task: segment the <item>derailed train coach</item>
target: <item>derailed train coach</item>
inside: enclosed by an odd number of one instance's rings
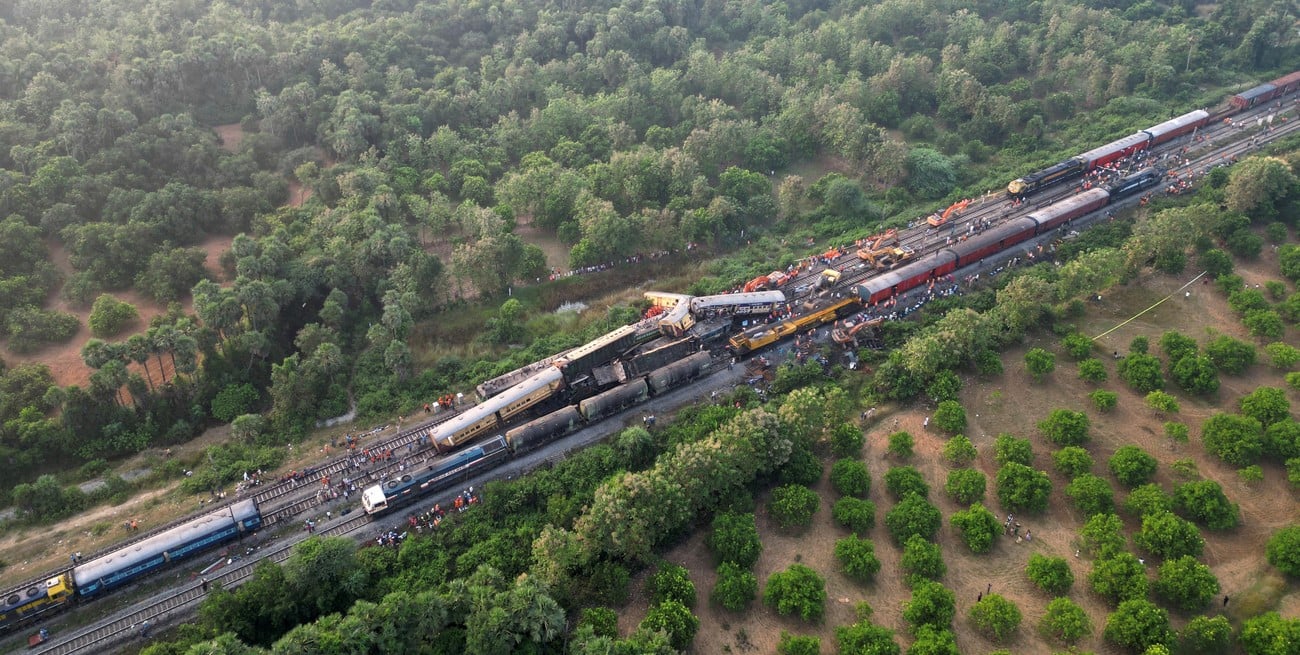
[[[507,431],[505,437],[515,454],[532,450],[573,431],[590,422],[600,420],[646,400],[650,396],[657,396],[683,385],[707,373],[714,360],[708,352],[699,352],[680,361],[653,371],[643,378],[638,378],[575,405],[566,407]]]

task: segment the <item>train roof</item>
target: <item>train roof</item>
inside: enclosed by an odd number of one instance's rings
[[[935,268],[956,256],[951,249],[945,248],[910,264],[871,278],[856,288],[861,298],[868,298],[876,292],[896,286],[902,282]]]
[[[1249,100],[1274,91],[1277,87],[1271,83],[1266,83],[1241,92],[1237,94],[1233,97],[1245,100]]]
[[[1040,224],[1046,223],[1064,214],[1074,211],[1079,207],[1095,201],[1109,195],[1109,192],[1102,188],[1098,187],[1076,194],[1057,202],[1029,213],[1026,217],[1036,221]]]
[[[714,308],[767,303],[778,304],[786,302],[786,294],[779,290],[769,290],[767,291],[728,294],[724,294],[696,297],[690,303],[692,311],[697,311]]]
[[[693,297],[683,294],[653,291],[648,291],[644,293],[644,297],[655,305],[660,306],[673,306],[684,301],[689,302]]]
[[[1146,133],[1139,132],[1086,152],[1077,157],[1090,163],[1106,157],[1116,152],[1124,150],[1149,141],[1150,137]]]
[[[557,361],[557,365],[562,367],[567,361],[573,361],[592,354],[605,347],[624,339],[629,339],[637,333],[636,326],[628,325],[616,329],[572,350],[565,358]]]
[[[215,531],[259,515],[256,503],[251,498],[232,504],[137,542],[132,543],[75,567],[73,573],[75,583],[80,587],[124,569],[143,562],[179,545],[188,543]]]
[[[464,411],[452,418],[428,429],[429,436],[436,441],[448,435],[455,434],[517,400],[520,395],[525,395],[537,389],[562,379],[562,374],[557,368],[548,366],[506,390]]]
[[[1300,81],[1300,71],[1297,71],[1276,79],[1270,83],[1276,88],[1290,85]]]
[[[1209,113],[1204,110],[1196,110],[1183,115],[1142,130],[1156,140],[1163,135],[1180,129],[1187,125],[1202,121],[1209,117]]]

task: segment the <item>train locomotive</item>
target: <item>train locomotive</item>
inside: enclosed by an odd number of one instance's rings
[[[93,598],[134,581],[158,569],[253,532],[262,526],[263,518],[255,500],[249,499],[233,503],[137,541],[125,544],[113,550],[80,563],[37,585],[12,593],[0,600],[0,630],[13,627],[27,620],[62,608],[71,603]]]
[[[1164,122],[1076,156],[1045,169],[1017,179],[1008,184],[1007,193],[1015,198],[1024,198],[1062,182],[1070,180],[1139,151],[1144,150],[1194,132],[1205,125],[1210,120],[1210,114],[1204,110],[1196,110]]]

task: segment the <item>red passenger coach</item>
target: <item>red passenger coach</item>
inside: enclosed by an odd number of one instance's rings
[[[1195,110],[1142,131],[1151,137],[1151,146],[1159,145],[1181,136],[1188,134],[1205,125],[1209,117],[1209,113],[1204,110]]]
[[[1098,167],[1103,166],[1123,157],[1144,149],[1150,144],[1150,137],[1143,132],[1139,132],[1095,149],[1085,152],[1078,157],[1086,163],[1086,170],[1090,171]]]
[[[1273,84],[1269,83],[1252,88],[1237,94],[1230,98],[1230,103],[1236,110],[1244,110],[1255,106],[1260,103],[1269,101],[1277,95],[1277,87]]]
[[[865,305],[881,302],[927,283],[932,279],[951,273],[956,267],[956,255],[948,249],[943,249],[914,263],[872,278],[857,288],[860,301]]]
[[[1021,217],[1000,225],[964,242],[956,244],[949,248],[957,254],[956,269],[975,264],[981,260],[1013,246],[1034,236],[1037,223],[1025,217]]]
[[[1300,71],[1298,71],[1277,79],[1271,82],[1275,89],[1274,97],[1280,97],[1288,94],[1300,88]]]
[[[1104,206],[1108,203],[1110,194],[1104,189],[1096,188],[1081,193],[1028,214],[1027,218],[1033,220],[1037,226],[1034,234],[1041,234],[1079,217],[1087,214]]]

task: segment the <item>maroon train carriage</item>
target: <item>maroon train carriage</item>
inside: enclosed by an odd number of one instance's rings
[[[1041,234],[1079,217],[1087,214],[1106,205],[1109,200],[1109,192],[1101,188],[1094,188],[1030,213],[1026,217],[1036,222],[1037,226],[1034,234]]]
[[[857,288],[860,301],[866,306],[883,301],[929,282],[929,280],[955,271],[957,255],[949,249],[943,249],[914,263],[872,278]]]
[[[1235,108],[1239,110],[1243,110],[1251,108],[1258,104],[1267,102],[1277,96],[1277,87],[1271,83],[1266,83],[1236,94],[1230,98],[1230,104]]]
[[[1020,217],[997,226],[961,243],[955,244],[949,249],[956,253],[957,257],[955,268],[961,268],[977,263],[981,260],[1013,246],[1034,236],[1037,226],[1036,222],[1026,217]]]
[[[1148,147],[1151,141],[1150,137],[1145,132],[1139,132],[1081,154],[1077,157],[1086,163],[1086,171],[1091,171],[1098,167],[1106,165]]]
[[[1210,115],[1206,110],[1196,110],[1143,130],[1143,132],[1151,137],[1151,146],[1159,145],[1179,137],[1193,132],[1207,123]]]
[[[1274,97],[1280,97],[1300,89],[1300,71],[1297,71],[1272,81],[1275,88]]]

